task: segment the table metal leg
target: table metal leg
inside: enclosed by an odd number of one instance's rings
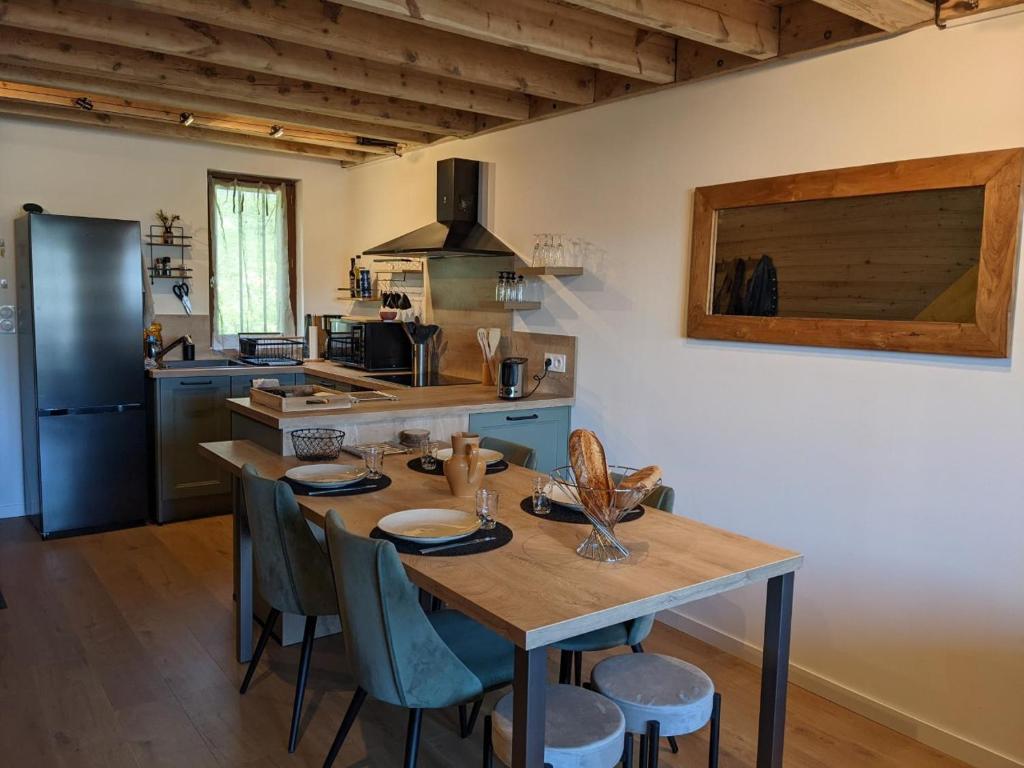
[[[515,653],[513,731],[513,753],[512,768],[542,768],[544,761],[547,653],[545,648],[525,650],[516,646]]]
[[[253,565],[251,535],[248,527],[240,478],[232,477],[234,587],[235,597],[235,624],[236,658],[241,663],[248,663],[252,656],[253,586]]]
[[[795,573],[791,572],[768,580],[765,622],[759,727],[758,735],[757,768],[781,768],[783,764],[783,746],[785,722],[793,595]]]

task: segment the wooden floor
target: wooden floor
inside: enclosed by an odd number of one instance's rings
[[[231,631],[231,547],[229,519],[221,518],[43,542],[23,519],[0,521],[0,585],[9,607],[0,611],[0,765],[13,767],[184,768],[319,766],[353,691],[339,636],[316,641],[299,750],[290,756],[285,748],[298,649],[271,647],[246,697],[236,691],[244,670],[233,658]],[[786,747],[786,768],[955,768],[963,764],[796,687],[791,687]],[[659,624],[647,644],[648,650],[675,654],[706,669],[723,695],[722,768],[752,767],[756,743],[758,673],[752,666]],[[336,765],[340,767],[400,766],[405,725],[404,711],[369,701]],[[480,733],[463,742],[456,736],[454,709],[426,715],[420,766],[479,766]],[[706,735],[684,737],[678,757],[662,749],[662,766],[706,766]],[[587,666],[601,654],[587,654]]]

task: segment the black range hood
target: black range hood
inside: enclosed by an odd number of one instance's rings
[[[364,251],[364,255],[416,255],[430,257],[473,256],[512,256],[514,251],[478,222],[478,212],[480,177],[480,162],[471,160],[451,158],[437,162],[437,221],[426,225],[394,239]]]

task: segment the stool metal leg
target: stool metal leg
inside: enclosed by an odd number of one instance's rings
[[[658,721],[648,721],[647,728],[647,748],[648,752],[647,759],[646,768],[657,768],[658,764],[659,754],[660,724]]]
[[[479,699],[473,702],[472,707],[467,716],[467,704],[462,704],[458,705],[460,737],[464,739],[469,737],[472,733],[479,715],[483,700]]]
[[[582,668],[583,652],[575,652],[574,657],[574,663],[575,685],[580,687],[582,684]]]
[[[633,752],[634,738],[632,733],[626,732],[624,739],[624,746],[621,764],[621,768],[632,768],[633,764]]]
[[[715,692],[713,699],[713,705],[710,723],[709,748],[709,768],[718,768],[718,762],[720,738],[721,698],[721,693]]]
[[[648,749],[647,745],[648,741],[646,731],[639,736],[638,760],[639,768],[647,768],[648,762]]]

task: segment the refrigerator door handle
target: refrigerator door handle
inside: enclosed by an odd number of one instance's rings
[[[39,409],[37,413],[39,417],[56,416],[83,415],[106,413],[123,413],[138,410],[142,410],[145,406],[141,403],[128,403],[115,405],[72,408]]]

